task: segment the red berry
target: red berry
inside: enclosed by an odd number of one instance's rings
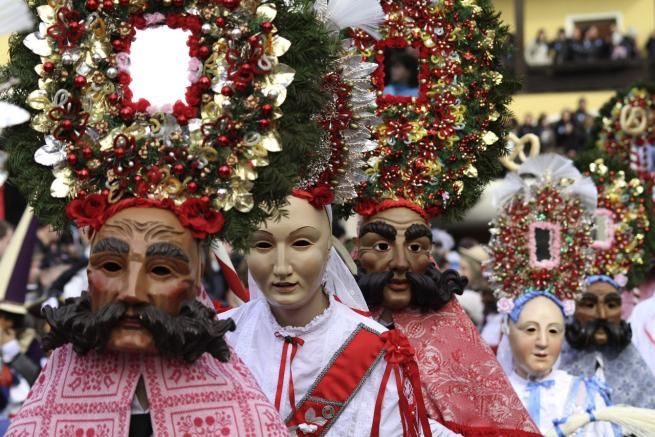
[[[269,115],[273,111],[273,107],[272,105],[267,103],[267,104],[262,105],[261,109],[263,114],[265,115]]]
[[[261,119],[257,122],[259,126],[259,127],[263,129],[268,129],[270,126],[270,120],[268,119]]]
[[[125,149],[122,147],[118,147],[117,149],[116,147],[115,154],[116,158],[120,159],[124,158],[125,154]]]
[[[85,77],[81,75],[77,75],[74,79],[74,85],[78,88],[83,88],[86,84],[87,82]]]
[[[233,91],[231,87],[227,86],[223,86],[221,89],[221,94],[224,96],[228,97],[232,95],[233,93]]]
[[[111,0],[104,0],[103,3],[103,9],[107,11],[109,11],[113,10],[114,6],[113,1]]]
[[[79,23],[75,21],[73,21],[68,24],[69,29],[75,32],[76,31],[77,31],[79,27]]]
[[[112,93],[108,95],[107,96],[107,101],[111,104],[113,105],[117,103],[119,98],[117,93]]]
[[[119,113],[121,118],[125,121],[127,121],[131,120],[134,116],[134,109],[131,107],[127,106],[122,108]]]
[[[62,129],[67,130],[71,130],[73,126],[73,122],[71,120],[67,119],[66,119],[62,121],[61,125]]]
[[[198,189],[198,185],[196,182],[192,181],[187,184],[187,188],[189,192],[193,193],[197,191]]]
[[[178,175],[179,175],[183,174],[185,169],[183,164],[175,164],[173,168],[173,172]]]
[[[204,89],[206,89],[210,88],[211,84],[211,79],[207,76],[201,76],[198,81],[198,84]]]
[[[93,152],[91,148],[90,147],[86,147],[82,149],[82,153],[84,158],[88,159],[92,158],[93,154]]]
[[[217,141],[220,146],[225,147],[229,145],[230,143],[230,139],[225,135],[220,135],[219,137],[218,135]]]
[[[79,178],[83,179],[87,179],[89,176],[89,170],[85,168],[81,169],[76,172]]]
[[[260,28],[264,33],[268,33],[272,30],[273,26],[271,22],[270,22],[267,21],[260,24]]]
[[[235,88],[238,92],[242,93],[248,90],[248,83],[243,81],[236,81],[235,84]]]
[[[198,53],[199,57],[204,58],[206,58],[210,55],[211,51],[209,47],[205,46],[201,46],[200,48],[199,46]]]
[[[43,68],[45,72],[50,73],[53,71],[54,71],[55,66],[53,62],[48,61],[43,64]]]
[[[174,6],[179,7],[183,6],[184,2],[184,0],[173,0],[173,2],[172,2]]]
[[[74,153],[69,153],[67,156],[67,160],[69,164],[74,165],[78,162],[78,159],[76,154]]]
[[[239,6],[240,2],[240,0],[223,0],[223,6],[231,10],[235,9]]]
[[[217,17],[215,21],[215,24],[219,27],[223,27],[225,24],[225,18],[223,17]]]
[[[122,40],[118,39],[114,39],[111,43],[114,50],[114,51],[119,52],[123,51],[123,44]]]
[[[220,178],[225,179],[229,178],[231,174],[231,170],[229,166],[227,165],[221,165],[218,169],[218,174]]]
[[[87,0],[86,2],[86,6],[90,11],[94,11],[98,9],[98,1],[96,0]]]

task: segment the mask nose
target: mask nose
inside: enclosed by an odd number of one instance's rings
[[[284,278],[292,274],[292,270],[291,266],[286,257],[286,252],[284,247],[281,245],[277,247],[276,254],[275,262],[273,268],[273,275],[280,278]]]
[[[397,243],[394,246],[392,259],[389,266],[391,270],[397,273],[402,273],[403,275],[409,270],[409,266],[407,258],[405,254],[404,248],[401,244]]]
[[[119,301],[128,305],[134,306],[148,303],[147,282],[145,271],[145,266],[141,263],[132,262],[129,266],[126,283],[118,298]]]

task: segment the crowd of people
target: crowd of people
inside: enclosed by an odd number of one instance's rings
[[[563,27],[558,30],[554,38],[549,39],[545,29],[539,29],[535,38],[527,43],[524,52],[526,63],[530,66],[559,65],[582,63],[597,61],[634,59],[639,57],[639,52],[636,42],[636,32],[631,29],[627,33],[623,32],[617,27],[616,23],[611,23],[607,37],[602,37],[599,33],[598,26],[594,25],[583,28],[576,26],[569,36]]]
[[[529,134],[535,134],[539,139],[542,150],[562,154],[571,158],[575,157],[577,153],[589,147],[594,121],[594,115],[587,109],[587,102],[585,98],[579,98],[577,107],[573,110],[567,108],[562,110],[557,118],[543,112],[535,119],[533,113],[527,112],[521,122],[515,119],[512,120],[511,130],[519,137]]]

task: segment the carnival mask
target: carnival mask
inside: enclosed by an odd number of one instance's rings
[[[544,296],[539,296],[525,303],[516,323],[509,321],[509,340],[512,352],[515,369],[518,375],[524,378],[540,378],[550,373],[560,354],[564,335],[564,317],[560,308],[556,303]]]
[[[573,321],[567,325],[566,337],[569,344],[576,349],[583,349],[591,347],[609,348],[618,350],[622,350],[630,343],[632,335],[630,325],[625,321],[621,319],[621,297],[618,291],[611,283],[599,281],[591,284],[578,300]]]
[[[357,244],[360,264],[364,272],[360,277],[358,282],[370,308],[381,306],[393,310],[401,310],[411,305],[426,311],[430,309],[437,309],[450,300],[453,293],[460,293],[467,282],[453,271],[439,272],[430,261],[430,254],[432,233],[422,216],[406,207],[398,207],[384,210],[370,217],[361,227]]]
[[[226,360],[229,353],[222,340],[223,333],[234,325],[230,320],[226,325],[214,320],[215,312],[196,300],[202,268],[200,259],[201,249],[189,230],[183,227],[175,215],[170,211],[156,208],[127,208],[110,217],[93,238],[88,271],[89,291],[74,303],[56,310],[49,310],[46,315],[53,329],[47,344],[53,348],[70,341],[79,353],[106,349],[117,352],[158,353],[170,356],[182,356],[190,362],[206,351]],[[68,327],[74,332],[66,333]]]
[[[286,319],[285,314],[301,311],[311,313],[322,304],[321,286],[330,248],[330,226],[326,211],[315,208],[305,200],[289,195],[285,215],[278,220],[269,218],[253,235],[251,247],[247,257],[249,271],[270,305],[273,312],[280,321]]]

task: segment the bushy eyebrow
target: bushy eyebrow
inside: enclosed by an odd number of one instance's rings
[[[187,263],[189,262],[189,258],[184,254],[183,250],[176,245],[171,243],[161,242],[163,243],[155,243],[149,246],[146,251],[146,257],[151,257],[160,256],[165,257],[174,258]]]
[[[395,240],[397,233],[396,229],[392,226],[387,223],[379,221],[368,223],[361,227],[359,234],[359,238],[362,238],[365,234],[370,233],[374,233],[379,235],[388,240],[393,241]]]
[[[123,255],[129,253],[129,244],[126,242],[120,239],[112,237],[107,237],[97,242],[92,248],[92,253],[98,253],[107,252],[119,254]]]
[[[432,242],[432,234],[431,230],[427,226],[419,224],[412,224],[405,232],[405,240],[414,240],[423,237],[427,237]]]

